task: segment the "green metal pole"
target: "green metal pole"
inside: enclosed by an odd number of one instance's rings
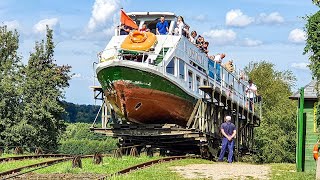
[[[301,88],[300,91],[299,111],[298,122],[297,126],[298,130],[298,138],[297,155],[296,161],[297,163],[297,171],[300,172],[304,171],[303,162],[302,162],[304,158],[303,157],[303,149],[305,141],[303,136],[304,134],[304,122],[303,118],[304,108],[304,88]]]

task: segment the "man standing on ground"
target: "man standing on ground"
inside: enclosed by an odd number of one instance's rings
[[[160,20],[156,25],[156,33],[159,35],[166,35],[168,33],[169,29],[168,30],[169,26],[167,21],[165,21],[165,17],[163,15],[162,17],[161,15]]]
[[[234,138],[236,134],[236,129],[235,125],[231,122],[231,116],[227,116],[225,117],[225,121],[221,126],[221,132],[223,136],[222,141],[222,146],[218,161],[223,161],[223,158],[227,148],[228,148],[229,153],[228,154],[228,162],[231,163],[232,163],[233,159],[234,139]]]

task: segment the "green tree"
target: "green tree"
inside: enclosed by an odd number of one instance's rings
[[[319,11],[314,14],[310,16],[306,16],[305,18],[307,22],[305,26],[306,28],[306,32],[307,36],[306,45],[304,49],[304,54],[309,54],[310,56],[309,57],[310,63],[309,67],[312,72],[313,77],[318,80],[320,80],[320,43],[319,45],[320,39],[320,11]]]
[[[312,0],[313,4],[314,4],[318,6],[320,6],[320,0]]]
[[[19,36],[17,31],[8,31],[6,26],[0,28],[0,146],[18,145],[18,142],[14,143],[7,139],[12,139],[11,128],[16,124],[19,119],[19,115],[21,112],[21,104],[20,106],[21,98],[21,85],[22,81],[21,74],[21,62],[20,64],[21,57],[19,56],[17,51],[19,46]]]
[[[304,54],[308,54],[309,56],[309,63],[310,61],[309,67],[312,73],[313,77],[313,78],[317,80],[318,88],[317,87],[318,94],[319,96],[319,92],[320,72],[320,43],[319,45],[320,39],[320,11],[318,11],[312,15],[306,16],[305,19],[308,22],[305,24],[306,34],[307,36],[306,45],[304,49]],[[320,101],[318,102],[317,113],[317,122],[320,122]],[[312,0],[313,3],[319,7],[320,7],[320,0]]]
[[[250,77],[258,87],[258,92],[263,98],[262,110],[263,114],[261,125],[255,132],[256,146],[259,152],[258,156],[260,161],[269,163],[272,162],[295,162],[296,125],[296,103],[288,98],[292,94],[291,89],[294,85],[296,79],[290,71],[277,71],[272,63],[263,61],[258,63],[251,63],[246,69]]]
[[[54,52],[53,31],[47,27],[46,41],[36,42],[34,52],[30,54],[28,65],[24,68],[25,76],[23,90],[23,110],[21,120],[12,131],[13,133],[17,134],[15,138],[24,144],[32,147],[36,146],[52,150],[57,149],[59,135],[65,130],[65,125],[62,116],[65,111],[60,100],[64,98],[63,89],[69,86],[68,81],[70,78],[70,66],[60,66],[55,63],[54,56]],[[25,133],[18,133],[22,131]]]

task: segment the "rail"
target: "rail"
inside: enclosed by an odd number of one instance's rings
[[[14,156],[2,158],[0,158],[0,163],[10,161],[22,160],[26,159],[41,158],[58,157],[70,157],[74,155],[66,154],[40,154],[38,155],[30,155]]]
[[[65,157],[57,159],[47,161],[33,164],[16,168],[2,172],[0,172],[0,178],[5,179],[10,179],[15,177],[20,176],[24,174],[44,168],[55,164],[71,160],[76,156],[69,155],[69,157]],[[84,155],[80,157],[83,158],[91,158],[95,156],[93,155]],[[34,168],[35,167],[39,167],[34,169],[33,169],[25,171],[26,172],[20,172],[26,169]],[[104,154],[101,156],[111,156],[111,154]],[[55,155],[57,156],[49,156],[52,157],[59,157],[59,154]],[[42,154],[41,156],[43,156]]]

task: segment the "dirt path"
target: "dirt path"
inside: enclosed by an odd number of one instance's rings
[[[174,171],[177,172],[183,176],[183,177],[188,179],[203,178],[213,179],[217,180],[222,179],[243,179],[247,178],[262,179],[269,179],[269,173],[271,172],[271,168],[267,166],[263,165],[255,165],[239,163],[227,164],[229,163],[216,163],[214,164],[195,164],[184,166],[177,166],[170,168]]]

